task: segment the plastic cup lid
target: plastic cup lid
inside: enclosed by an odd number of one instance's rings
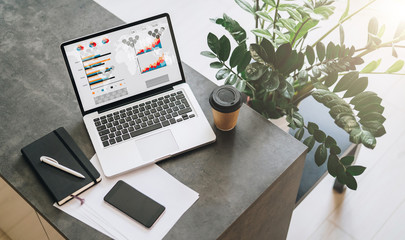
[[[223,85],[225,86],[220,86],[214,89],[211,94],[209,100],[210,103],[212,107],[213,108],[218,111],[224,113],[228,113],[233,112],[237,110],[241,107],[243,103],[243,98],[242,100],[241,94],[235,87],[228,85]]]

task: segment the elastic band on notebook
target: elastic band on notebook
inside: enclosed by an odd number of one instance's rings
[[[87,173],[91,178],[94,182],[97,182],[97,180],[89,171],[86,166],[83,165],[82,161],[78,158],[76,154],[65,141],[59,134],[55,129],[54,132],[56,135],[60,140],[63,144],[68,150],[75,159]]]

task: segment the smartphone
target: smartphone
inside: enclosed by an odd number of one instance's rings
[[[162,215],[165,210],[165,207],[155,201],[137,190],[120,179],[114,186],[107,194],[104,198],[105,201],[121,211],[146,227],[151,228],[158,218]]]

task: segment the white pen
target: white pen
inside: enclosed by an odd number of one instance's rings
[[[57,168],[61,170],[83,179],[86,177],[81,174],[60,164],[54,159],[50,157],[45,156],[41,156],[40,159],[43,162],[47,164]]]

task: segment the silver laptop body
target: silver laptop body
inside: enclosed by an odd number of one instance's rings
[[[61,49],[83,115],[83,119],[105,175],[109,177],[148,165],[181,153],[215,141],[216,137],[189,86],[185,81],[184,75],[169,16],[168,14],[162,14],[147,19],[117,27],[62,43]]]

